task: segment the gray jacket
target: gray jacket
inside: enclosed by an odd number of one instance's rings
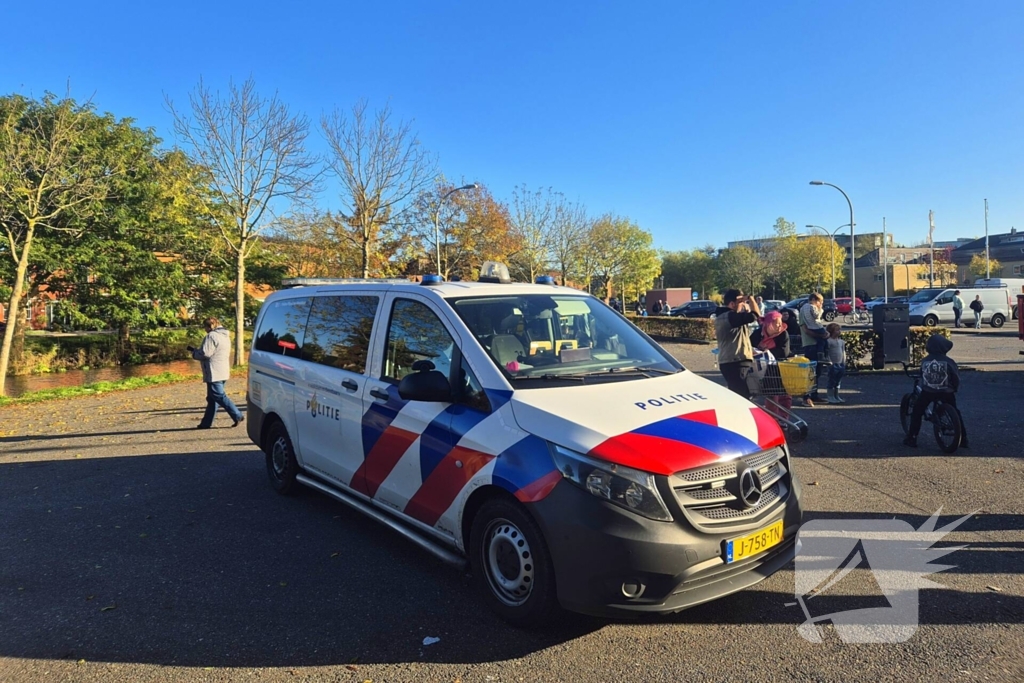
[[[734,311],[726,307],[720,307],[715,311],[714,326],[719,347],[718,364],[722,364],[753,360],[753,351],[750,336],[749,325],[757,319],[752,313]]]
[[[207,334],[200,347],[192,352],[193,359],[200,361],[204,382],[209,383],[229,380],[230,375],[230,364],[231,344],[230,333],[223,327],[218,327]]]

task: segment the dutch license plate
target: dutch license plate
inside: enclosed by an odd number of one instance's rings
[[[772,525],[745,536],[725,541],[725,563],[731,563],[759,553],[780,543],[783,538],[783,522],[780,520]]]

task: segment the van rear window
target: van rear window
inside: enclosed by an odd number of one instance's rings
[[[298,358],[301,354],[302,343],[310,306],[310,298],[296,298],[276,301],[269,304],[263,313],[253,346],[254,350]]]

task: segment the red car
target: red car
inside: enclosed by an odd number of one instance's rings
[[[836,309],[838,314],[843,315],[847,314],[851,312],[850,297],[837,297],[835,300]],[[856,300],[856,305],[858,310],[865,310],[865,303],[858,297]]]

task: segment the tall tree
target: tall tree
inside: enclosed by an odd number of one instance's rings
[[[590,252],[595,268],[593,275],[599,278],[602,284],[606,301],[616,294],[616,286],[621,296],[630,288],[646,289],[660,273],[661,262],[658,252],[654,249],[652,235],[627,218],[608,214],[595,220],[586,236],[586,250]]]
[[[562,197],[555,203],[553,220],[550,232],[550,246],[551,256],[560,273],[562,286],[566,285],[568,281],[579,278],[583,244],[589,225],[586,209],[580,202],[572,203]]]
[[[489,260],[505,261],[514,248],[507,207],[495,200],[488,187],[480,185],[475,189],[449,194],[456,185],[439,177],[434,185],[420,194],[416,201],[416,222],[418,226],[415,235],[424,246],[422,260],[434,264],[440,248],[441,275],[447,279],[456,276],[465,279],[475,278],[483,262]],[[436,218],[439,236],[435,239],[434,224]],[[437,268],[432,265],[427,271],[432,272]]]
[[[263,230],[269,225],[274,211],[308,199],[315,191],[319,173],[319,161],[305,149],[310,124],[306,117],[292,114],[276,93],[267,99],[257,92],[254,80],[249,78],[239,86],[230,80],[226,95],[211,90],[201,80],[189,97],[189,112],[177,110],[169,97],[166,102],[173,116],[175,133],[197,162],[209,170],[212,187],[225,210],[227,220],[217,222],[219,234],[235,261],[235,359],[238,364],[244,363],[244,343],[246,262]]]
[[[988,277],[989,272],[993,277],[997,277],[1001,275],[1002,265],[998,260],[990,258],[987,262],[983,253],[973,254],[968,267],[969,272],[976,278],[983,278]]]
[[[546,273],[551,263],[551,236],[556,217],[556,207],[563,197],[551,189],[530,191],[525,184],[514,189],[510,215],[513,236],[517,244],[516,251],[511,255],[510,266],[516,275],[532,283],[538,275]]]
[[[67,222],[78,211],[105,196],[111,179],[120,174],[123,169],[103,167],[95,157],[96,147],[83,143],[90,123],[91,106],[77,103],[69,97],[61,99],[47,93],[41,100],[35,101],[16,95],[0,98],[0,220],[9,256],[15,264],[7,308],[8,321],[0,350],[0,395],[4,395],[2,378],[6,376],[16,324],[20,315],[27,277],[34,255],[33,247],[37,234],[50,234],[67,229]]]
[[[722,251],[718,258],[718,269],[721,289],[742,288],[748,293],[757,293],[761,291],[767,272],[766,264],[763,258],[753,249],[747,246],[739,245]]]
[[[694,249],[689,251],[669,252],[663,254],[662,259],[661,272],[665,279],[665,286],[670,287],[692,287],[698,289],[706,299],[710,289],[716,281],[715,268],[715,259],[704,249]]]
[[[367,111],[367,103],[362,101],[354,105],[349,115],[337,110],[321,118],[320,127],[329,147],[328,164],[341,185],[340,198],[344,206],[344,219],[350,228],[342,233],[345,239],[360,249],[362,276],[369,277],[375,273],[374,260],[383,245],[395,252],[407,240],[413,226],[409,210],[417,196],[432,183],[436,175],[436,162],[432,155],[424,150],[408,122],[394,121],[390,107],[386,106],[374,114]]]

